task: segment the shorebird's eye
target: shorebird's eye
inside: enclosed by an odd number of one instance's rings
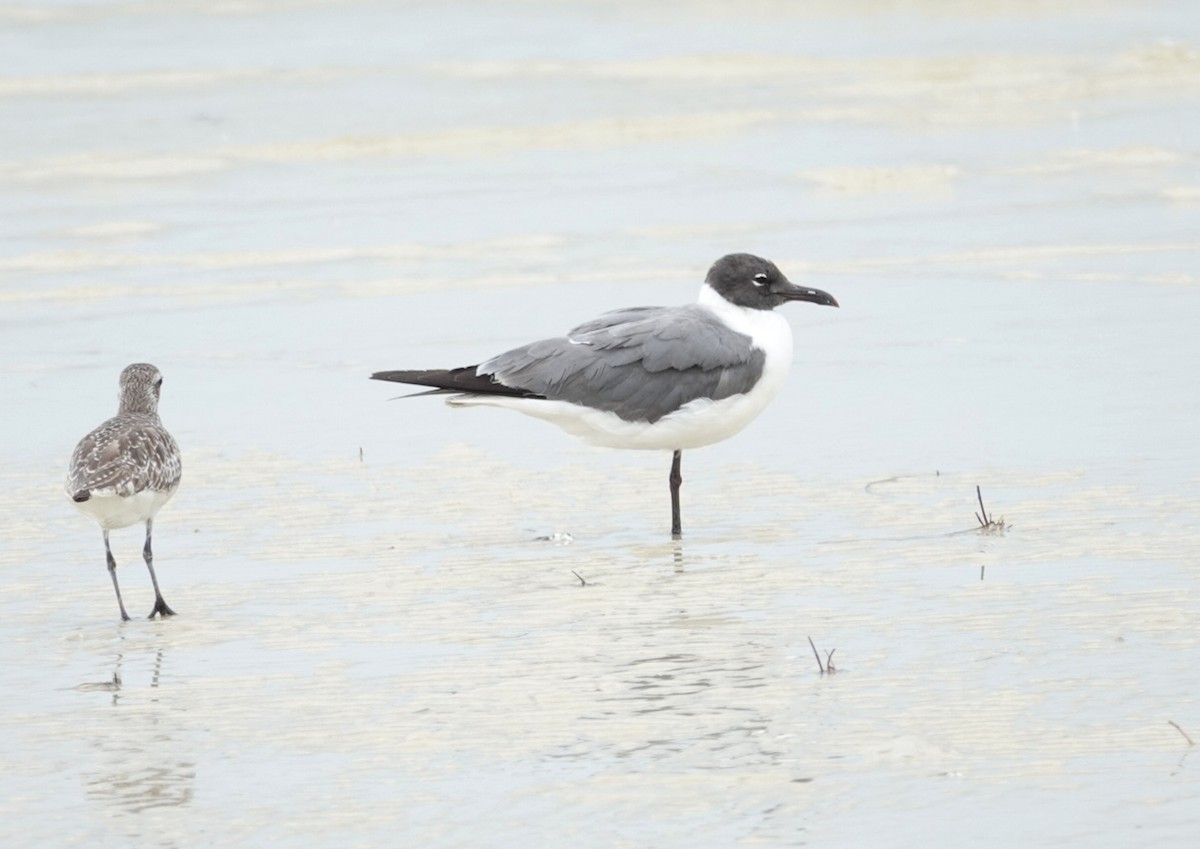
[[[760,272],[755,274],[753,282],[755,286],[760,288],[767,285],[768,277],[766,273]]]

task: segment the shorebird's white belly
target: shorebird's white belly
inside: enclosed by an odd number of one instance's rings
[[[79,510],[93,518],[102,529],[107,530],[117,529],[143,522],[153,517],[162,506],[173,496],[174,490],[163,492],[144,490],[131,496],[103,495],[93,494],[86,502],[73,502]]]
[[[671,450],[695,448],[719,442],[736,434],[757,417],[779,391],[790,369],[793,352],[791,331],[786,319],[772,311],[746,309],[729,304],[714,292],[708,300],[702,292],[700,302],[714,311],[731,328],[749,336],[765,356],[762,374],[750,391],[718,400],[696,399],[652,423],[644,421],[627,421],[612,413],[565,401],[497,396],[463,396],[452,398],[447,402],[456,406],[484,405],[510,409],[551,422],[571,434],[597,446],[632,449]]]

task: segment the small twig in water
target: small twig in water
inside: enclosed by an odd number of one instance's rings
[[[821,674],[833,674],[837,671],[832,662],[832,655],[836,652],[836,648],[827,652],[825,662],[822,661],[821,656],[811,638],[807,638],[816,660]]]
[[[1187,742],[1189,746],[1195,746],[1195,743],[1187,733],[1181,726],[1172,720],[1168,720],[1168,723],[1176,729],[1184,738]]]
[[[588,582],[577,572],[575,570],[571,570],[573,575],[579,580],[582,586],[589,586]]]
[[[984,565],[981,565],[980,576],[980,580],[983,581],[985,572],[986,564],[982,564]]]
[[[812,637],[807,637],[809,643],[819,667],[821,674],[825,674],[825,668],[818,652],[811,638]]]
[[[981,493],[981,488],[977,485],[976,489],[980,510],[975,515],[979,524],[979,530],[991,533],[1003,533],[1007,527],[1003,516],[998,521],[988,514],[985,508]]]

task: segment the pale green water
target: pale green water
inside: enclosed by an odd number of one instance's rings
[[[1196,446],[1200,227],[1200,19],[1182,4],[877,4],[786,4],[294,3],[30,3],[0,7],[0,378],[4,487],[0,497],[0,843],[6,846],[1192,846],[1200,821],[1197,757],[1171,721],[1200,741],[1200,454]],[[779,400],[737,439],[685,456],[683,547],[667,541],[667,456],[587,450],[544,424],[491,410],[456,411],[364,380],[373,369],[463,364],[618,306],[691,300],[707,264],[729,250],[753,250],[839,297],[841,311],[791,308],[797,364]],[[155,523],[156,565],[175,620],[119,623],[98,532],[61,497],[60,480],[75,440],[112,412],[119,368],[142,359],[166,373],[161,413],[185,451],[184,487]],[[113,535],[130,612],[152,603],[136,528]],[[975,484],[1012,527],[1004,537],[971,534]],[[833,677],[818,674],[808,636],[840,667]],[[534,540],[569,532],[571,545]]]

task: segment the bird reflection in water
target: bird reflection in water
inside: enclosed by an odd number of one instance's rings
[[[95,756],[93,768],[82,773],[87,798],[103,803],[119,812],[136,814],[154,808],[184,806],[192,801],[196,776],[195,763],[187,757],[186,730],[181,720],[185,714],[170,693],[160,688],[165,655],[160,648],[155,653],[147,687],[139,687],[136,676],[121,670],[126,658],[123,653],[117,654],[111,681],[80,685],[77,690],[112,691],[112,709],[96,727],[102,733],[94,744]]]

